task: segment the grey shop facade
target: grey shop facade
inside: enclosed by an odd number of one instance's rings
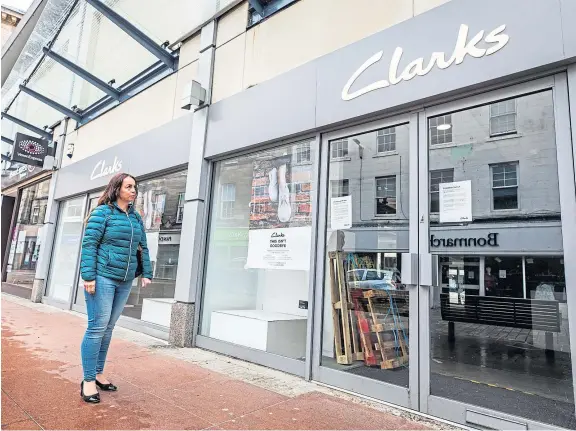
[[[130,297],[119,321],[119,325],[168,340],[171,309],[173,303],[180,249],[187,167],[185,162],[188,158],[192,125],[192,115],[186,115],[157,128],[99,152],[60,169],[55,180],[54,200],[58,205],[58,215],[55,227],[49,270],[42,302],[62,308],[85,313],[84,289],[79,274],[81,243],[86,217],[96,205],[103,190],[112,176],[120,172],[129,172],[138,179],[139,193],[135,208],[141,214],[146,230],[154,273],[152,289],[141,289],[139,281],[135,280]],[[158,152],[158,143],[162,143],[162,151]]]
[[[567,24],[576,16],[576,5],[568,1],[544,2],[539,0],[479,3],[467,0],[450,2],[210,106],[204,152],[207,163],[205,220],[196,234],[201,236],[201,272],[190,288],[196,304],[195,345],[285,371],[325,384],[464,424],[501,429],[538,429],[575,428],[573,338],[572,329],[576,323],[576,268],[566,263],[576,260],[576,204],[573,132],[576,85],[576,31]],[[431,31],[427,38],[415,38],[424,28]],[[258,127],[254,127],[253,113],[258,111]]]

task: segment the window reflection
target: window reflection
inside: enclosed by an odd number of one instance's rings
[[[574,427],[574,407],[570,345],[564,272],[563,247],[552,92],[546,91],[450,113],[429,119],[430,251],[440,256],[437,286],[433,289],[430,315],[431,349],[431,394],[567,428]]]

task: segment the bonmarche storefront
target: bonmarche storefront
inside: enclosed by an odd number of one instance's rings
[[[197,345],[298,374],[317,381],[458,422],[495,428],[574,428],[572,337],[574,298],[569,287],[576,279],[574,268],[563,263],[573,261],[576,228],[574,218],[574,151],[570,136],[568,85],[574,85],[575,67],[556,69],[576,56],[576,47],[561,26],[572,9],[538,1],[505,3],[451,2],[211,106],[205,156],[213,162],[204,277],[198,292],[199,315]],[[248,230],[248,234],[235,244],[234,255],[217,244],[222,229]],[[260,127],[252,127],[246,112],[261,112]],[[534,29],[546,30],[546,42]],[[429,30],[427,38],[412,38]],[[551,72],[530,76],[547,68]]]

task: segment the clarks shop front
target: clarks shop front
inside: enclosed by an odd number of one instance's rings
[[[61,169],[56,184],[55,199],[60,205],[48,281],[44,301],[62,307],[85,312],[84,292],[78,269],[85,218],[96,205],[103,189],[112,176],[120,172],[128,172],[137,178],[139,191],[135,209],[141,214],[145,226],[154,274],[153,283],[145,289],[141,289],[138,278],[136,279],[126,306],[119,321],[121,325],[167,339],[176,281],[183,215],[184,198],[187,170],[181,162],[188,159],[190,137],[192,128],[192,116],[188,115],[136,137]]]
[[[461,423],[497,429],[575,428],[573,331],[576,321],[576,261],[574,154],[570,123],[576,122],[574,102],[567,94],[576,94],[576,33],[571,23],[576,17],[576,3],[569,1],[512,0],[504,2],[463,0],[450,2],[211,106],[205,155],[213,165],[204,276],[198,292],[199,311],[197,345],[298,374],[306,378]],[[224,231],[239,234],[223,243]],[[258,111],[258,127],[254,127],[253,113]]]

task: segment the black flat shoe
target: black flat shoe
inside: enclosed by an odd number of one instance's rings
[[[100,401],[100,397],[99,393],[98,393],[91,395],[88,396],[84,395],[83,387],[84,381],[82,381],[81,384],[81,398],[82,396],[84,402],[89,403],[99,403]]]
[[[111,383],[105,384],[100,383],[98,380],[95,380],[97,386],[104,391],[117,391],[118,389],[118,387]]]

